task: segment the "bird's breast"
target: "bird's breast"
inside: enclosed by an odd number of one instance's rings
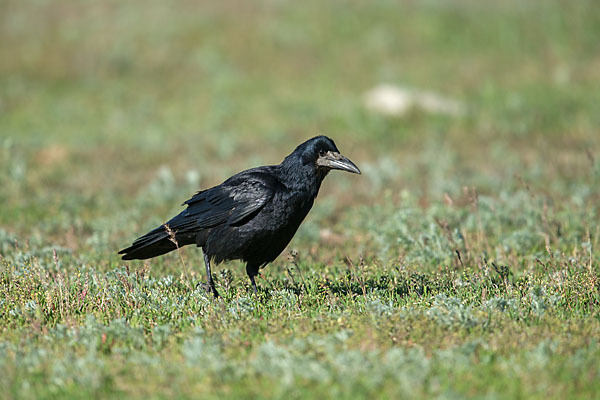
[[[252,264],[259,265],[270,262],[276,258],[287,246],[313,205],[314,197],[299,194],[289,195],[279,193],[252,218],[242,225],[236,226],[222,226],[214,229],[207,242],[206,251],[219,262],[228,259],[241,259]]]

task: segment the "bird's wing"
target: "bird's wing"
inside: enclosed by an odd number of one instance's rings
[[[183,204],[189,205],[182,215],[177,228],[197,229],[208,228],[223,224],[235,225],[259,211],[272,199],[276,186],[275,178],[266,174],[254,173],[236,175],[222,184],[207,190],[199,192]]]

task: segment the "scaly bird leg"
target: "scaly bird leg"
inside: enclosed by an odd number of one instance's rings
[[[257,297],[257,286],[255,282],[255,276],[250,274],[248,274],[249,277],[251,281],[255,297],[256,295]]]
[[[246,267],[246,271],[249,278],[251,282],[255,297],[257,294],[257,288],[255,280],[255,276],[257,275],[259,270],[259,266],[255,266],[254,264],[247,264]]]
[[[212,277],[210,264],[210,260],[206,253],[202,252],[204,253],[204,260],[206,269],[207,279],[207,291],[211,291],[216,299],[220,296],[216,289]]]

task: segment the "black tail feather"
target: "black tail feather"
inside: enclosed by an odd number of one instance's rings
[[[173,238],[169,236],[163,224],[161,226],[149,232],[143,236],[135,240],[133,244],[129,247],[119,251],[118,254],[122,254],[122,260],[146,259],[167,253],[174,250],[179,246],[183,246],[189,243],[179,243],[177,235]],[[177,241],[177,245],[173,240]]]
[[[125,260],[132,260],[136,259],[141,260],[150,258],[158,256],[167,253],[176,249],[177,247],[174,243],[167,238],[164,238],[150,245],[132,246],[123,250],[119,251],[119,254],[123,254],[122,259]]]
[[[177,249],[179,247],[195,243],[203,237],[201,232],[193,226],[194,221],[187,218],[185,211],[170,220],[166,223],[156,228],[135,240],[131,246],[120,251],[118,253],[123,255],[122,260],[142,259],[146,259],[161,255]]]

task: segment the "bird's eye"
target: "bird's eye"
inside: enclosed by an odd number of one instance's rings
[[[320,151],[319,149],[319,156],[324,156],[326,153],[326,151],[321,149]]]

